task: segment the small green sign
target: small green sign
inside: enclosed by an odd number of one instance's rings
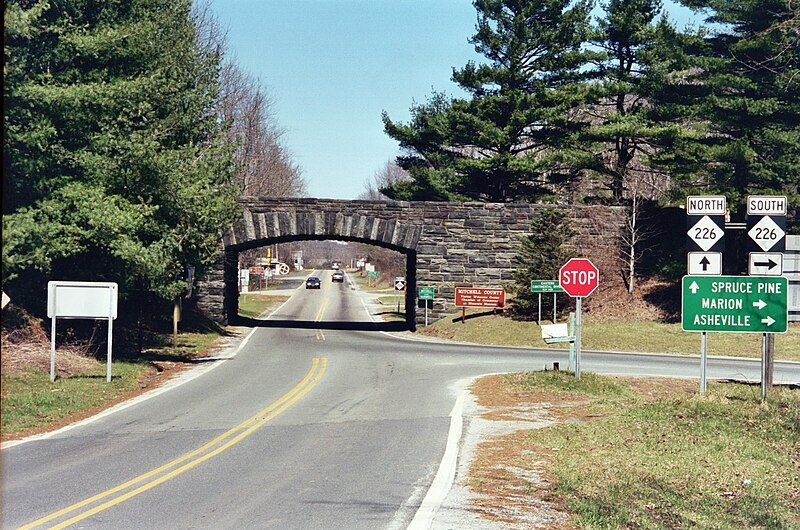
[[[372,277],[378,277],[380,276],[380,272],[378,271],[367,271],[367,276]]]
[[[774,333],[782,333],[787,331],[788,313],[788,281],[786,277],[732,276],[684,276],[682,283],[682,327],[684,331]]]
[[[531,292],[536,293],[560,293],[564,292],[563,288],[560,285],[558,280],[531,280]]]
[[[431,286],[420,286],[418,289],[418,298],[421,300],[433,300],[435,296],[436,292],[436,288]]]

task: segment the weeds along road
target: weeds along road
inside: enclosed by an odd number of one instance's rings
[[[487,373],[541,369],[545,362],[559,361],[566,366],[566,354],[559,352],[428,343],[397,338],[379,332],[332,329],[259,327],[236,356],[190,382],[94,422],[42,440],[32,441],[2,450],[2,528],[20,527],[183,528],[356,528],[403,527],[410,522],[432,482],[444,454],[457,390],[467,378]],[[346,283],[331,283],[330,271],[324,271],[321,290],[299,289],[272,319],[314,322],[367,321],[368,317],[357,292]],[[584,354],[583,370],[623,374],[698,376],[697,358],[600,354]],[[759,361],[710,360],[709,376],[758,380]],[[799,364],[776,363],[776,382],[800,382]]]

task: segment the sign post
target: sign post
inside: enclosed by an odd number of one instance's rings
[[[433,300],[436,292],[436,288],[431,286],[420,286],[418,289],[418,298],[425,301],[425,326],[428,327],[428,314],[429,302]]]
[[[107,320],[108,324],[107,347],[107,360],[106,381],[111,383],[113,321],[117,316],[118,284],[111,282],[93,282],[49,281],[48,286],[48,295],[47,314],[51,321],[51,343],[50,376],[51,382],[55,381],[55,354],[56,326],[57,318]]]
[[[748,258],[748,275],[781,276],[783,272],[783,254],[785,250],[786,220],[788,201],[786,196],[747,196],[747,219],[748,235],[752,241],[751,248]],[[774,335],[766,332],[762,338],[762,365],[761,390],[762,400],[766,400],[767,390],[772,384],[774,349]]]
[[[400,314],[400,292],[405,291],[406,285],[406,281],[405,277],[395,277],[394,287],[397,292],[396,298],[397,306],[397,313]]]
[[[557,293],[563,293],[564,291],[559,284],[557,280],[531,280],[531,293],[538,293],[538,318],[537,322],[541,327],[541,309],[542,293],[553,293],[553,322],[555,324],[557,312],[556,300]]]
[[[462,324],[465,324],[465,316],[466,307],[482,307],[503,308],[505,304],[505,290],[501,288],[465,287],[455,287],[455,307],[462,307]]]
[[[571,258],[559,269],[559,285],[568,295],[576,299],[575,332],[575,380],[580,380],[581,369],[580,365],[581,357],[582,311],[582,299],[595,291],[599,284],[599,270],[591,261],[585,258]]]

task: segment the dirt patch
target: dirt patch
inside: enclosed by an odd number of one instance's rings
[[[0,367],[5,373],[23,369],[32,369],[46,371],[50,371],[50,340],[47,334],[39,322],[25,315],[27,320],[26,324],[19,327],[8,325],[4,319],[0,341]],[[58,375],[63,377],[85,372],[92,369],[97,363],[92,354],[90,343],[86,341],[73,341],[58,347],[58,360],[56,370]]]

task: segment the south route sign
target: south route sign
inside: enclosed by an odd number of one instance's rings
[[[787,331],[788,314],[787,310],[788,288],[788,281],[785,277],[729,276],[684,276],[682,283],[682,327],[684,331],[714,332],[782,333]]]

